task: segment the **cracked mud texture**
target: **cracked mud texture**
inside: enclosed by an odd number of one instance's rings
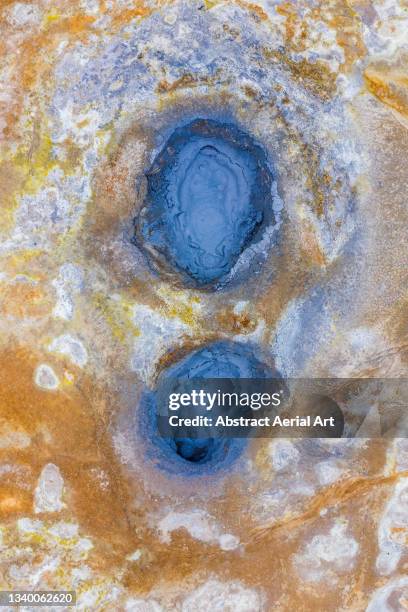
[[[265,154],[250,138],[233,125],[202,119],[198,119],[187,125],[176,129],[156,159],[148,173],[147,205],[144,218],[135,222],[141,226],[141,234],[150,246],[158,250],[164,257],[189,275],[199,286],[213,283],[229,273],[262,224],[273,216],[272,181]]]

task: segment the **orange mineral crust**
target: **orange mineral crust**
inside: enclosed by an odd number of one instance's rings
[[[78,610],[168,611],[399,612],[408,608],[408,446],[405,428],[380,439],[381,398],[354,397],[355,406],[368,403],[367,418],[356,438],[254,438],[243,443],[231,460],[226,455],[214,469],[188,463],[190,448],[153,442],[145,396],[165,372],[211,346],[240,347],[234,365],[241,374],[261,363],[288,378],[407,379],[408,175],[407,89],[408,17],[403,0],[348,2],[217,1],[34,0],[30,2],[6,0],[0,10],[0,590],[75,590]],[[235,227],[226,200],[226,185],[241,184],[237,167],[250,185],[255,158],[261,173],[240,199],[246,204],[240,228]],[[221,245],[207,252],[221,226],[231,241],[247,222],[241,246],[227,266]],[[258,183],[268,186],[267,211],[256,200]],[[200,268],[222,270],[198,283]],[[190,249],[184,261],[171,248],[175,235],[179,249]],[[163,202],[177,206],[184,200],[168,222]],[[180,144],[187,124],[193,144]]]

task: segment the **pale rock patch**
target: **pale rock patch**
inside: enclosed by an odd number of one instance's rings
[[[52,284],[55,289],[57,297],[56,305],[53,310],[53,317],[65,320],[71,320],[74,312],[74,303],[75,297],[82,289],[84,281],[84,277],[83,270],[77,265],[70,263],[65,263],[60,267],[58,276],[52,282]]]
[[[73,568],[71,575],[71,581],[72,587],[76,587],[83,583],[92,579],[93,575],[92,571],[90,567],[86,565],[82,565],[79,567]]]
[[[39,585],[44,574],[56,572],[60,564],[60,557],[57,555],[47,555],[42,562],[34,565],[27,563],[21,565],[17,564],[12,564],[8,571],[8,576],[14,585],[21,588],[34,587]]]
[[[404,576],[400,576],[375,591],[366,609],[366,612],[399,612],[406,609],[406,603],[408,600],[408,577]]]
[[[147,600],[139,598],[129,598],[125,603],[125,612],[162,612],[163,610],[162,606],[156,601],[152,599]]]
[[[300,478],[296,478],[292,483],[291,488],[291,493],[305,497],[312,497],[315,493],[315,488],[311,484]]]
[[[315,468],[318,479],[320,484],[324,486],[329,485],[333,483],[340,478],[343,472],[342,468],[338,466],[335,462],[331,461],[324,461],[318,463]]]
[[[58,389],[60,383],[58,378],[51,366],[47,364],[40,364],[35,371],[34,377],[35,383],[37,386],[43,389],[53,391]]]
[[[17,528],[19,532],[23,537],[41,533],[44,526],[42,521],[38,520],[33,520],[27,517],[25,517],[17,520]]]
[[[7,14],[6,19],[8,23],[14,27],[19,28],[33,27],[39,24],[41,20],[41,12],[39,8],[30,3],[17,2],[12,5]]]
[[[135,338],[131,363],[131,369],[139,375],[145,383],[149,383],[154,373],[157,361],[169,348],[181,343],[183,338],[189,331],[189,327],[178,318],[168,318],[162,315],[145,305],[134,305],[132,320],[134,324],[140,331],[140,335]]]
[[[222,550],[228,551],[236,549],[239,545],[239,538],[230,533],[223,533],[220,527],[210,515],[204,511],[199,509],[195,509],[187,512],[170,512],[159,521],[158,526],[161,541],[167,544],[171,542],[172,532],[182,528],[186,529],[192,538],[211,544],[218,543]]]
[[[128,555],[127,556],[126,558],[128,561],[135,562],[140,560],[142,556],[142,552],[139,548],[132,553]]]
[[[63,490],[64,486],[64,482],[59,469],[56,465],[49,463],[42,469],[34,495],[34,509],[35,513],[46,512],[59,512],[64,506],[62,499]]]
[[[88,360],[88,354],[86,349],[79,339],[69,334],[64,334],[59,336],[52,341],[48,348],[49,352],[54,352],[68,357],[74,365],[81,367],[81,368],[85,366]]]
[[[215,612],[260,612],[264,609],[262,603],[262,599],[260,595],[257,591],[245,587],[241,582],[237,581],[222,582],[216,579],[210,579],[199,587],[185,598],[181,607],[182,612]]]
[[[98,0],[81,0],[80,5],[83,11],[88,14],[98,15],[98,14],[100,10],[100,4]]]
[[[219,537],[219,544],[221,549],[225,551],[235,550],[239,546],[240,542],[239,538],[238,537],[231,534],[224,534]]]
[[[79,537],[78,536],[79,527],[77,523],[62,521],[53,524],[49,529],[49,533],[56,537],[57,539],[62,540],[66,540],[71,539]]]
[[[0,444],[0,450],[11,448],[16,449],[23,449],[28,447],[31,443],[31,438],[26,432],[22,431],[16,431],[11,428],[11,426],[6,423],[1,427]]]
[[[320,534],[313,537],[310,542],[306,544],[304,552],[294,555],[293,563],[300,577],[306,581],[317,582],[327,578],[330,582],[336,581],[337,574],[352,571],[359,548],[357,541],[351,536],[347,534],[347,523],[339,521],[333,525],[328,534]]]
[[[89,552],[94,546],[92,542],[89,538],[81,537],[75,544],[71,549],[72,553],[72,558],[76,561],[82,561],[87,559]]]

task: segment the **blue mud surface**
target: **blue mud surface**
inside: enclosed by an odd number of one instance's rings
[[[136,221],[144,246],[159,253],[169,265],[197,286],[211,285],[228,274],[237,261],[240,255],[262,232],[263,228],[273,220],[272,178],[264,150],[250,137],[233,124],[223,123],[211,119],[197,119],[186,125],[176,129],[166,143],[147,174],[147,199],[143,217]]]
[[[171,474],[182,476],[206,476],[228,468],[239,458],[247,443],[245,439],[220,438],[204,439],[171,439],[162,437],[157,430],[157,399],[159,395],[161,383],[173,379],[258,378],[269,378],[277,374],[257,359],[251,347],[238,343],[227,341],[219,341],[192,352],[180,361],[163,372],[154,391],[144,392],[138,411],[138,429],[147,446],[148,458],[161,469]]]

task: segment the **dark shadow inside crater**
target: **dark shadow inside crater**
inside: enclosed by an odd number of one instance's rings
[[[147,175],[147,196],[144,209],[136,221],[136,241],[152,257],[158,259],[162,266],[169,267],[197,286],[211,285],[228,275],[243,251],[252,243],[260,239],[263,228],[274,222],[272,187],[273,180],[264,150],[248,135],[234,125],[207,119],[198,119],[175,130],[157,156]]]
[[[214,439],[198,439],[194,440],[185,438],[186,439],[175,440],[174,442],[176,449],[176,453],[185,460],[196,463],[203,463],[211,457],[214,444]]]

